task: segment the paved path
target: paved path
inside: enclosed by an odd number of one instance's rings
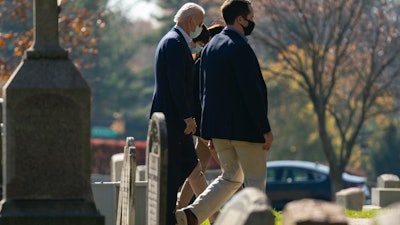
[[[366,219],[354,218],[350,218],[349,220],[349,224],[347,225],[372,225],[373,223],[372,224],[372,219]]]

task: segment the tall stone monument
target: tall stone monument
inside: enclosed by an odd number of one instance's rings
[[[0,224],[61,225],[97,225],[104,224],[104,217],[100,215],[95,206],[90,184],[90,89],[78,70],[68,58],[68,53],[59,46],[58,35],[58,13],[57,0],[34,0],[34,43],[25,53],[21,63],[3,88],[4,105],[3,114],[4,131],[3,129],[3,197],[0,210]]]

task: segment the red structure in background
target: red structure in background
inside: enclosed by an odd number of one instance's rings
[[[119,139],[109,139],[95,138],[91,138],[91,148],[92,158],[91,173],[94,174],[110,175],[110,169],[111,159],[112,155],[119,153],[123,153],[125,144],[125,140]],[[137,165],[146,165],[146,141],[142,140],[135,140],[134,144],[136,148],[136,157]],[[218,169],[219,167],[218,163],[211,159],[208,165],[208,169]]]
[[[119,153],[123,153],[125,144],[125,140],[119,139],[109,139],[95,138],[91,138],[91,147],[92,157],[91,174],[97,174],[110,175],[110,171],[111,157],[115,154]],[[146,158],[146,141],[133,141],[136,148],[136,153],[137,165],[144,165]]]

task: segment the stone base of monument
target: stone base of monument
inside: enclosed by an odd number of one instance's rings
[[[97,208],[100,212],[105,218],[105,225],[115,225],[116,223],[117,212],[118,204],[119,182],[96,182],[91,184],[93,193],[94,200]]]
[[[85,216],[86,217],[74,216],[60,216],[54,217],[44,216],[42,217],[11,217],[3,218],[0,220],[0,224],[3,225],[59,225],[83,225],[104,224],[104,217],[101,218],[96,216],[95,217],[91,217]]]
[[[377,206],[384,207],[394,203],[400,201],[400,188],[372,188],[372,195],[371,202],[372,204]]]
[[[97,182],[91,184],[92,186],[93,194],[96,206],[100,213],[105,216],[105,225],[116,225],[116,220],[117,214],[119,187],[120,189],[120,182]],[[146,201],[147,185],[147,181],[135,181],[135,192],[136,190],[135,199],[135,225],[142,225],[146,224],[146,211],[147,205]]]
[[[104,217],[96,209],[94,202],[79,200],[15,200],[13,201],[3,202],[0,217],[0,225],[61,225],[104,225]]]

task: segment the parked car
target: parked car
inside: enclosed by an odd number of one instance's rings
[[[331,189],[331,182],[329,176],[329,167],[321,164],[307,161],[285,160],[280,160],[276,161],[267,161],[267,170],[266,193],[270,201],[272,208],[278,210],[282,210],[285,205],[289,202],[295,200],[306,198],[316,199],[321,200],[332,201],[334,196],[332,196]],[[366,184],[367,180],[365,177],[351,175],[347,173],[343,173],[344,188],[354,187],[358,187],[364,190],[367,199],[369,197],[369,190]]]

